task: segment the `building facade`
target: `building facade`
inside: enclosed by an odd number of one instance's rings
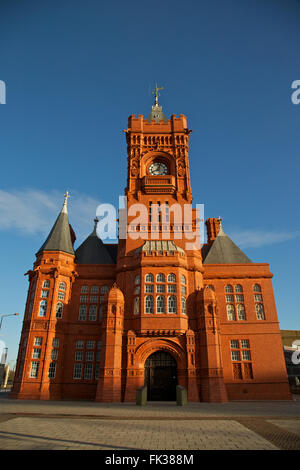
[[[166,117],[156,101],[149,116],[129,116],[126,134],[128,161],[126,196],[128,207],[119,213],[127,236],[120,236],[118,244],[104,244],[97,235],[97,219],[91,235],[75,250],[73,229],[69,224],[66,198],[62,209],[47,239],[36,255],[33,269],[28,271],[29,287],[14,383],[10,397],[24,399],[80,399],[107,402],[135,401],[137,388],[147,384],[149,400],[174,400],[177,383],[187,388],[189,401],[224,402],[229,400],[290,399],[290,394],[269,266],[265,263],[253,263],[223,231],[220,218],[211,218],[206,221],[207,243],[200,247],[199,215],[194,208],[188,221],[182,215],[192,202],[188,149],[190,132],[185,115]],[[143,218],[137,216],[137,207],[142,207]]]

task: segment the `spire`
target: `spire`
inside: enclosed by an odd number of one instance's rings
[[[72,242],[70,229],[67,210],[67,199],[70,197],[68,192],[68,190],[64,196],[64,201],[62,209],[56,220],[48,237],[45,242],[41,247],[38,252],[39,253],[43,251],[60,251],[72,254],[74,255],[74,251]]]
[[[158,123],[162,120],[165,122],[169,121],[168,120],[162,111],[162,106],[159,106],[158,102],[159,92],[161,90],[163,90],[163,87],[158,87],[156,83],[155,88],[152,92],[153,93],[155,97],[155,101],[153,106],[152,107],[152,111],[147,118],[148,122],[150,122],[155,119],[156,123]]]

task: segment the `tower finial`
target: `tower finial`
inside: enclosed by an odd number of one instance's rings
[[[155,95],[155,106],[158,106],[158,103],[159,91],[164,89],[164,87],[158,87],[156,83],[155,88],[152,93]]]
[[[94,231],[96,232],[98,222],[98,218],[96,216],[94,219]]]
[[[64,202],[62,210],[62,212],[67,213],[67,201],[70,196],[68,191],[67,190],[64,196]]]
[[[222,221],[223,219],[219,216],[217,220],[219,221],[219,230],[222,229]]]

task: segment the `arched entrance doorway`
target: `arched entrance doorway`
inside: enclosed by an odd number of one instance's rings
[[[176,401],[177,370],[177,365],[175,359],[168,353],[164,351],[159,351],[150,355],[145,362],[145,383],[147,386],[147,399],[150,401]]]

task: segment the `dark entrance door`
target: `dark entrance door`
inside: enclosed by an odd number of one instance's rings
[[[163,351],[159,351],[149,356],[145,363],[145,383],[147,387],[148,394],[146,398],[150,401],[176,401],[177,369],[177,365],[175,359],[168,353]]]

